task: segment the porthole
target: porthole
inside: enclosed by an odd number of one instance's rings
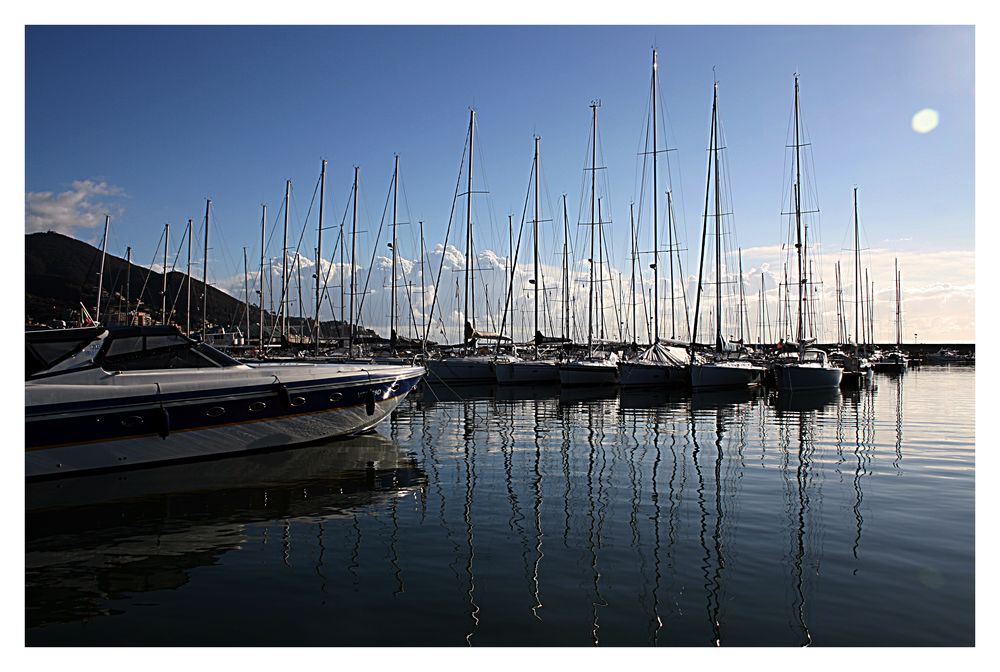
[[[134,416],[129,416],[122,419],[121,423],[124,427],[131,428],[137,427],[142,425],[144,421],[141,416],[133,415]]]
[[[217,406],[209,408],[206,412],[206,415],[210,417],[220,417],[226,412],[224,407]]]
[[[264,410],[267,406],[266,402],[262,401],[257,401],[249,404],[249,410],[252,412],[258,412]]]
[[[333,402],[337,402],[343,399],[343,394],[339,392],[335,392],[330,395],[329,400],[329,401]]]
[[[289,406],[295,407],[303,405],[306,401],[305,397],[299,396],[291,397],[289,401]]]

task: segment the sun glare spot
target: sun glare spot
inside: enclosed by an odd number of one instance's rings
[[[913,130],[918,133],[925,134],[930,132],[938,126],[939,122],[939,115],[937,111],[929,108],[925,108],[915,113],[912,118],[911,125]]]

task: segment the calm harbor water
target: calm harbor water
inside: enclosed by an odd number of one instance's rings
[[[307,448],[122,473],[26,484],[26,640],[29,645],[349,645],[802,646],[968,646],[974,643],[974,368],[925,367],[896,378],[877,374],[875,389],[786,400],[760,394],[673,394],[490,388],[436,389],[411,396],[374,435]]]

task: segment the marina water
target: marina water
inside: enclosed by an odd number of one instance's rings
[[[411,396],[375,434],[295,450],[27,484],[26,553],[26,640],[29,645],[242,645],[961,646],[974,644],[974,367],[923,367],[897,377],[877,375],[874,389],[783,399],[761,393],[668,394],[643,391],[435,387]]]

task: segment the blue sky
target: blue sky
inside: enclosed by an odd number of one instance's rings
[[[521,211],[530,168],[533,133],[542,136],[543,174],[551,203],[567,192],[571,221],[578,221],[591,99],[600,98],[601,141],[613,210],[609,234],[622,258],[628,247],[628,205],[636,191],[636,158],[646,113],[651,46],[659,48],[661,89],[667,113],[672,181],[683,238],[694,242],[699,234],[713,74],[718,78],[739,244],[745,248],[779,246],[783,238],[782,201],[793,72],[800,72],[803,116],[811,142],[825,250],[837,253],[846,243],[853,185],[859,185],[867,246],[902,253],[971,252],[974,246],[974,43],[972,27],[682,27],[242,27],[238,28],[28,27],[26,31],[26,192],[57,197],[85,179],[108,186],[83,202],[115,208],[113,253],[132,245],[139,260],[151,257],[165,221],[177,227],[203,215],[205,197],[212,197],[219,228],[209,276],[221,279],[241,270],[241,246],[256,250],[261,202],[277,214],[287,178],[295,184],[294,226],[301,226],[323,157],[328,159],[329,220],[340,220],[355,163],[361,165],[363,198],[377,226],[396,153],[400,153],[408,219],[424,219],[429,242],[441,240],[450,208],[470,107],[476,107],[488,186],[494,221]],[[937,110],[941,123],[930,133],[913,132],[910,118],[923,107]],[[479,248],[506,247],[506,234],[484,225]],[[78,227],[70,235],[96,241],[97,229]]]

